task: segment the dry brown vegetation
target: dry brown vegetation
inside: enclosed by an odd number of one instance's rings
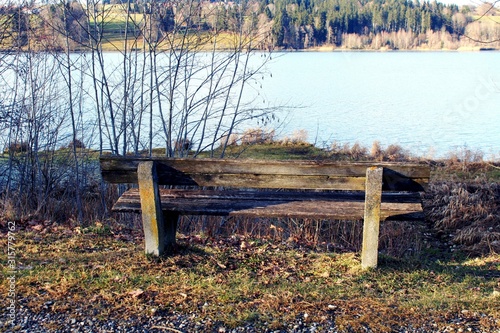
[[[484,176],[470,180],[451,180],[434,182],[425,196],[427,218],[433,229],[441,239],[453,246],[458,246],[463,250],[473,255],[492,253],[500,253],[500,187],[498,181],[493,181]]]

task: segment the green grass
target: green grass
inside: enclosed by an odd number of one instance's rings
[[[478,20],[481,22],[489,23],[494,24],[500,24],[500,16],[496,16],[488,15],[484,16],[474,15],[476,16],[472,16],[473,21]]]
[[[327,157],[327,153],[321,149],[309,144],[292,144],[288,145],[272,144],[256,144],[252,145],[246,145],[228,146],[225,155],[228,158],[236,158],[234,157],[244,158],[274,160],[312,159],[323,158]],[[215,156],[220,156],[220,148],[214,151]],[[206,157],[210,153],[206,152],[202,156]]]

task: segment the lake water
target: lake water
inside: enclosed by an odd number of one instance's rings
[[[499,157],[500,150],[500,52],[298,52],[275,55],[268,67],[269,72],[262,82],[262,90],[266,103],[298,106],[289,112],[281,131],[282,135],[290,135],[294,130],[303,129],[308,132],[310,141],[320,145],[335,142],[352,144],[357,142],[369,148],[376,139],[384,146],[398,144],[416,154],[437,157],[464,148],[482,151],[486,157]]]
[[[384,146],[397,144],[420,156],[438,157],[464,149],[481,150],[487,158],[500,158],[500,52],[294,52],[290,53],[275,53],[265,72],[251,83],[255,89],[246,89],[244,98],[247,102],[252,101],[257,108],[280,105],[286,106],[285,111],[278,114],[279,121],[268,125],[276,129],[279,136],[292,136],[294,131],[307,130],[309,141],[321,147],[327,147],[334,142],[351,144],[358,143],[368,148],[377,140]],[[122,99],[123,82],[118,74],[122,70],[120,53],[105,53],[106,69],[110,71],[109,79],[114,82],[112,86],[113,102],[119,104]],[[95,116],[96,106],[92,99],[93,91],[90,77],[85,77],[82,90],[86,92],[80,104],[87,112],[82,119],[96,124]],[[15,73],[3,73],[2,88],[16,86]],[[258,126],[257,119],[240,125],[239,130]],[[93,145],[97,145],[95,129],[81,132],[94,140]],[[74,62],[85,61],[90,57],[86,54],[74,54]],[[160,146],[165,144],[164,136],[157,135],[155,145]],[[50,76],[44,80],[66,82],[60,77]],[[201,63],[211,56],[201,53],[197,61]],[[203,108],[205,95],[201,89],[198,98]],[[56,61],[50,58],[41,68],[47,68]],[[255,63],[262,61],[264,54],[256,54]],[[148,121],[143,121],[143,133],[147,133]],[[156,129],[161,133],[161,122],[155,120]],[[194,112],[189,118],[192,122],[198,116]],[[62,87],[60,95],[65,100],[65,92]],[[181,101],[174,103],[176,107],[183,107]],[[79,79],[76,72],[73,77],[76,83]],[[200,134],[193,134],[193,139],[199,139]],[[52,75],[62,75],[59,70]]]

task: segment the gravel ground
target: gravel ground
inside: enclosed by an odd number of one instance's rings
[[[252,332],[275,333],[287,332],[300,333],[327,332],[331,333],[340,332],[331,321],[319,323],[305,323],[300,319],[285,325],[285,328],[279,330],[268,328],[266,323],[260,323],[257,329],[252,323],[236,328],[226,328],[219,323],[208,320],[198,320],[195,315],[189,315],[177,313],[163,314],[159,316],[153,316],[146,319],[134,317],[126,319],[111,319],[104,321],[86,317],[78,317],[71,313],[53,313],[46,309],[36,314],[23,304],[27,301],[22,299],[16,311],[16,325],[12,326],[5,312],[0,315],[0,332],[27,332],[31,333],[46,332],[78,332],[85,333],[96,332],[101,333],[110,332],[178,332],[187,333],[194,332],[227,333]],[[489,322],[495,326],[495,319],[479,315],[471,317],[459,315],[455,318],[449,318],[446,326],[439,328],[432,321],[420,327],[414,327],[409,324],[404,327],[394,328],[392,332],[399,333],[440,333],[451,332],[455,333],[466,332],[499,333],[499,329],[480,329],[479,320]],[[372,329],[366,328],[361,332],[374,332]],[[353,330],[349,330],[346,332],[360,332]]]

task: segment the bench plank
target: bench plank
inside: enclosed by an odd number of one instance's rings
[[[315,189],[344,190],[364,190],[367,167],[375,166],[384,168],[384,190],[401,191],[424,191],[428,184],[429,174],[429,169],[427,165],[412,163],[411,164],[358,162],[288,161],[236,160],[206,159],[175,159],[155,157],[150,159],[137,157],[114,157],[102,156],[101,161],[102,176],[104,180],[111,183],[137,183],[137,166],[141,161],[152,160],[157,164],[158,181],[159,185],[169,185],[198,186],[202,187],[215,186],[255,188],[292,188]]]
[[[363,216],[365,198],[363,193],[338,193],[286,191],[233,191],[161,189],[160,193],[162,210],[177,212],[184,215],[212,215],[229,216],[272,217],[308,218],[345,220],[362,220]],[[414,220],[421,219],[423,215],[419,194],[395,193],[388,193],[383,195],[383,201],[381,207],[381,219],[395,219]],[[112,208],[114,212],[132,212],[139,213],[141,210],[139,193],[138,189],[130,189],[121,196]]]

